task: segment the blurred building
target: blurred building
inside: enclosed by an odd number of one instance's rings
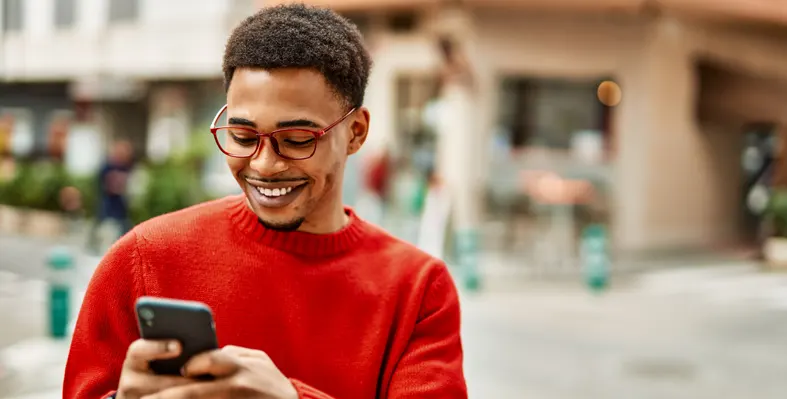
[[[710,0],[463,0],[310,0],[306,3],[333,7],[359,24],[374,52],[375,64],[367,101],[374,117],[372,145],[392,144],[405,154],[417,148],[429,102],[435,97],[441,61],[437,37],[453,36],[470,59],[477,87],[468,105],[472,115],[457,111],[455,115],[470,124],[473,134],[455,135],[443,140],[442,147],[463,139],[475,148],[477,156],[455,161],[455,165],[442,165],[443,174],[452,168],[465,171],[468,189],[460,190],[463,196],[476,197],[475,212],[484,214],[495,211],[487,205],[495,190],[504,191],[520,184],[519,170],[546,168],[565,176],[605,183],[609,194],[602,207],[617,249],[626,251],[742,244],[754,240],[758,227],[744,207],[751,180],[741,162],[746,140],[762,141],[773,150],[777,133],[787,120],[787,10],[786,1]],[[607,79],[618,83],[623,97],[619,104],[603,105],[598,98],[599,83]],[[502,152],[486,150],[500,139],[515,149],[512,164],[501,163]],[[590,156],[577,156],[579,137],[589,137]],[[603,150],[601,157],[592,155],[594,146]],[[471,175],[477,170],[485,176],[480,180]],[[260,1],[279,4],[288,0]]]
[[[763,179],[762,162],[741,162],[748,148],[772,149],[780,127],[785,125],[787,98],[787,5],[784,1],[708,0],[463,0],[303,0],[308,3],[333,7],[359,24],[376,59],[367,102],[373,113],[373,131],[364,152],[388,146],[415,165],[435,165],[442,174],[451,175],[467,219],[486,220],[501,212],[506,220],[527,198],[523,171],[553,171],[568,179],[593,182],[603,194],[596,210],[611,227],[616,248],[626,251],[743,243],[756,237],[757,222],[745,208],[749,188]],[[117,137],[129,138],[150,157],[163,156],[197,130],[203,133],[223,98],[220,64],[224,43],[232,26],[257,7],[290,0],[0,0],[0,152],[7,146],[23,156],[47,156],[67,121],[94,132],[102,143]],[[457,111],[456,134],[440,135],[436,126],[443,65],[438,38],[450,38],[469,62],[473,75],[473,95],[452,103]],[[618,104],[614,84],[599,98],[599,82],[612,80],[622,89]],[[430,154],[457,152],[464,156],[430,160]],[[217,151],[215,175],[222,175],[222,163]]]
[[[214,1],[208,0],[0,0],[0,117],[15,121],[14,146],[19,156],[46,156],[53,120],[68,118],[71,123],[94,131],[105,146],[113,138],[131,139],[141,154],[164,156],[168,149],[185,146],[188,136],[198,128],[205,130],[215,112],[224,103],[220,61],[226,38],[234,25],[253,10],[253,0]]]

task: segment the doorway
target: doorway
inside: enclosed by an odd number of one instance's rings
[[[744,126],[742,151],[741,156],[742,180],[740,208],[741,214],[741,237],[744,243],[751,245],[759,245],[763,232],[763,215],[773,186],[776,169],[777,145],[778,134],[777,125],[770,123],[755,123]]]

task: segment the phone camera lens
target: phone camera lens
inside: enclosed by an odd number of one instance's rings
[[[154,314],[153,310],[148,308],[142,308],[139,313],[141,318],[145,321],[149,323],[153,321],[155,315]]]

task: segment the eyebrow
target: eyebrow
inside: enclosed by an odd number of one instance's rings
[[[281,121],[277,122],[276,127],[278,128],[301,127],[322,128],[319,124],[313,121],[306,119],[295,119],[293,120],[289,120]],[[231,117],[228,121],[229,124],[234,125],[239,125],[257,128],[257,125],[252,121],[248,119],[237,117]]]

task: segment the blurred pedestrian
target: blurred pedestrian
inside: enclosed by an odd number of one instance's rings
[[[143,222],[115,244],[100,264],[86,293],[72,341],[64,383],[64,398],[196,398],[237,397],[310,399],[427,398],[466,399],[457,289],[444,263],[359,218],[352,209],[342,206],[343,171],[348,157],[358,152],[367,137],[371,114],[362,104],[372,62],[356,26],[330,10],[299,5],[268,7],[240,23],[230,36],[223,59],[228,104],[219,111],[211,129],[243,194],[213,201]],[[220,349],[199,355],[187,362],[180,376],[158,376],[151,373],[148,361],[178,356],[178,342],[141,340],[134,312],[134,301],[143,295],[195,300],[206,303],[213,310]],[[228,126],[215,126],[218,121],[226,119]],[[195,376],[211,375],[209,382]]]
[[[391,162],[392,162],[389,149],[385,149],[379,154],[369,159],[367,170],[366,181],[365,185],[370,192],[376,195],[382,203],[385,203],[388,196],[388,191],[390,184],[392,171],[391,170]]]
[[[112,144],[107,159],[99,172],[97,182],[99,198],[96,216],[90,232],[88,248],[96,253],[100,252],[99,243],[99,231],[106,221],[112,221],[119,230],[119,236],[125,235],[131,228],[127,194],[129,177],[133,167],[134,154],[132,144],[126,140],[118,140]]]

